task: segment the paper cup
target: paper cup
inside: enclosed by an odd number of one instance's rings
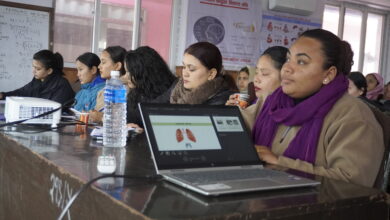
[[[89,113],[82,112],[81,114],[80,112],[80,116],[79,120],[85,124],[86,125],[88,125],[89,115]]]
[[[248,94],[240,93],[236,93],[235,96],[238,102],[238,105],[243,108],[246,108],[248,105],[249,96]]]

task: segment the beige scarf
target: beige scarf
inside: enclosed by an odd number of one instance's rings
[[[208,81],[197,88],[191,90],[184,88],[183,81],[182,77],[180,79],[173,90],[170,97],[170,103],[173,104],[201,104],[205,102],[210,98],[214,96],[219,91],[224,87],[224,78],[222,77],[216,77],[215,79],[211,80]]]

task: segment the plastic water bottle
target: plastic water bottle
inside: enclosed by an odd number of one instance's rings
[[[127,113],[126,106],[126,87],[119,78],[119,71],[111,71],[111,79],[106,81],[106,84],[104,92],[104,105],[103,128],[103,145],[109,147],[122,147],[126,146],[127,131],[126,122],[126,117]]]

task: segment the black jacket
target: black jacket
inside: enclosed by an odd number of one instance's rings
[[[141,115],[138,109],[138,102],[143,103],[141,102],[147,103],[151,101],[151,99],[149,98],[144,97],[140,97],[137,103],[136,104],[130,103],[128,100],[127,105],[127,123],[134,123],[139,125],[139,126],[143,127],[143,125]]]
[[[3,99],[7,96],[14,96],[33,97],[42,98],[52,100],[63,104],[67,101],[73,99],[75,95],[67,79],[66,79],[59,74],[51,74],[43,81],[33,78],[33,80],[24,86],[20,88],[13,91],[3,93]]]

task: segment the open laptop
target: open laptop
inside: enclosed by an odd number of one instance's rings
[[[187,105],[153,104],[140,103],[139,107],[157,173],[163,176],[166,180],[205,195],[215,195],[244,192],[319,185],[319,182],[279,171],[264,168],[258,157],[253,144],[245,126],[238,107],[207,105]]]

